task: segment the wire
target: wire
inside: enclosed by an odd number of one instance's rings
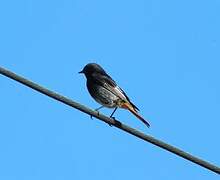
[[[147,135],[137,130],[126,125],[115,119],[115,120],[103,115],[104,114],[98,113],[98,112],[88,108],[85,106],[57,93],[54,92],[39,85],[14,73],[1,67],[0,68],[0,74],[1,74],[16,81],[21,83],[39,92],[59,101],[63,103],[79,110],[85,113],[95,117],[98,119],[118,128],[143,140],[151,143],[170,152],[175,154],[196,164],[210,170],[215,173],[220,174],[220,169],[219,167],[204,160],[196,157],[180,149],[168,144],[149,135]]]

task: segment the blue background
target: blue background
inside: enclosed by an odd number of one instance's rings
[[[141,109],[140,113],[150,121],[152,127],[148,129],[132,115],[123,109],[116,112],[115,116],[123,122],[131,126],[215,164],[220,166],[220,145],[219,141],[220,113],[220,85],[219,81],[220,73],[219,69],[220,65],[220,26],[219,22],[220,12],[220,2],[216,0],[211,1],[191,0],[179,1],[147,0],[129,1],[73,0],[53,1],[9,0],[0,2],[0,65],[46,87],[92,108],[99,106],[89,95],[85,86],[85,78],[77,73],[89,62],[96,62],[102,65],[107,71],[127,93],[133,102]],[[0,130],[0,179],[8,180],[85,179],[167,179],[171,180],[182,179],[189,179],[212,180],[219,179],[218,175],[150,144],[136,138],[97,120],[91,120],[89,116],[49,98],[5,77],[0,76],[1,107]],[[112,110],[104,109],[102,113],[109,115]]]

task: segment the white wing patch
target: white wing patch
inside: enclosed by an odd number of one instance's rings
[[[127,99],[124,94],[120,87],[119,86],[116,86],[115,88],[114,86],[114,90],[119,97],[123,100],[127,101]]]
[[[128,100],[126,96],[124,94],[123,90],[118,86],[113,87],[106,83],[104,83],[104,87],[105,87],[112,93],[120,99],[125,101],[128,102]]]

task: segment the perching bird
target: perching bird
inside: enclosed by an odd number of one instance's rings
[[[115,108],[110,117],[112,117],[118,107],[123,108],[128,110],[132,113],[146,125],[150,128],[150,124],[143,118],[138,114],[139,109],[130,101],[128,97],[125,93],[116,83],[105,71],[101,66],[95,63],[89,63],[79,73],[84,73],[87,79],[87,87],[90,94],[96,101],[102,105],[100,108],[96,109],[97,110],[101,109],[102,107]]]

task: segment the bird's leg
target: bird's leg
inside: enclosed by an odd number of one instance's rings
[[[104,107],[105,106],[100,106],[100,107],[95,109],[95,111],[97,111]]]
[[[101,106],[95,109],[95,112],[96,110],[99,116],[99,111],[97,111],[104,107],[105,106]],[[91,116],[90,114],[91,120],[93,118],[92,114]]]
[[[113,118],[113,115],[117,109],[119,107],[115,107],[115,108],[110,116],[110,118],[112,118],[115,122],[116,124],[121,125],[121,122],[117,121],[115,118],[114,116]],[[110,123],[109,126],[112,126]]]
[[[115,107],[115,108],[110,116],[110,118],[116,119],[115,118],[114,116],[113,118],[113,114],[114,114],[118,107]]]

